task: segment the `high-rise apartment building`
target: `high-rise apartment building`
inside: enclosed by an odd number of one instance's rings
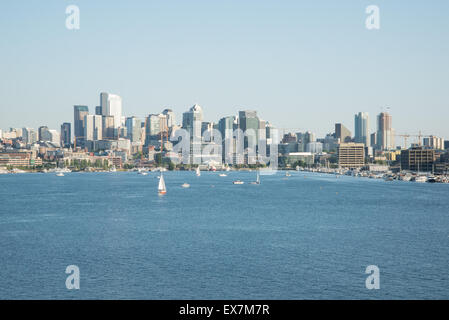
[[[439,138],[435,136],[431,136],[427,137],[424,137],[423,140],[423,145],[426,147],[432,148],[438,150],[444,150],[444,140],[443,138]]]

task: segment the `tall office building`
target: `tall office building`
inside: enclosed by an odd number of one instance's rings
[[[370,136],[369,121],[369,117],[368,113],[363,112],[359,112],[359,113],[355,115],[355,136],[354,138],[356,143],[364,143],[366,148],[370,146]]]
[[[60,132],[61,140],[61,147],[65,147],[67,148],[71,146],[71,124],[69,123],[63,123],[61,126],[61,134]]]
[[[344,126],[344,125],[340,123],[336,123],[335,126],[335,135],[336,137],[339,141],[339,143],[344,143],[351,142],[351,131]]]
[[[152,145],[156,146],[160,140],[160,137],[161,131],[166,132],[167,132],[166,121],[166,116],[162,114],[151,114],[147,117],[146,122],[145,134],[146,136],[145,141],[145,145],[148,146],[148,145]]]
[[[98,115],[102,115],[102,110],[101,106],[96,106],[95,110],[95,114]]]
[[[170,128],[176,124],[175,115],[175,114],[172,110],[167,108],[163,110],[162,114],[166,116],[166,124],[167,128]]]
[[[126,120],[127,138],[133,142],[140,142],[141,140],[141,127],[142,121],[134,116],[133,116],[126,118]]]
[[[48,132],[48,127],[46,126],[42,126],[38,128],[38,140],[41,141],[45,141],[44,138],[44,134],[47,130]]]
[[[389,113],[383,112],[378,115],[377,120],[377,133],[376,137],[377,141],[377,148],[381,150],[389,150],[394,149],[395,145],[395,141],[394,130],[392,127],[392,117]]]
[[[227,116],[229,117],[224,117],[219,120],[218,125],[218,129],[221,135],[222,141],[222,159],[224,162],[229,164],[233,162],[233,155],[235,151],[234,138],[233,136],[235,116]]]
[[[114,117],[112,116],[102,116],[102,138],[106,140],[114,140],[116,137],[118,133],[114,127]]]
[[[122,123],[122,98],[118,95],[102,92],[100,95],[100,103],[101,111],[103,116],[110,116],[114,117],[114,130],[120,127]]]
[[[373,149],[377,144],[377,133],[375,132],[371,134],[370,139],[370,143],[372,147],[373,145]]]
[[[191,139],[201,140],[201,133],[203,118],[203,111],[201,107],[197,104],[194,105],[194,106],[189,109],[189,111],[183,113],[183,117],[182,128],[188,131],[190,135]]]
[[[74,108],[74,133],[75,141],[79,142],[83,140],[84,140],[84,120],[85,116],[89,114],[89,111],[87,106],[79,105],[75,105]]]
[[[22,138],[24,143],[28,145],[33,144],[38,141],[38,134],[34,129],[30,128],[23,128],[22,131]]]
[[[190,136],[190,162],[198,165],[201,161],[201,156],[202,148],[201,150],[202,142],[202,136],[201,134],[203,118],[203,111],[201,107],[197,104],[189,109],[189,111],[183,113],[182,128],[188,132]]]
[[[60,135],[56,130],[52,129],[45,128],[41,127],[42,129],[40,135],[41,133],[41,137],[40,141],[49,142],[55,145],[59,146],[61,141],[60,140]]]
[[[244,111],[239,111],[239,127],[243,132],[245,134],[244,139],[244,147],[245,149],[251,146],[257,149],[258,141],[258,133],[260,122],[256,111],[250,110]]]
[[[86,115],[84,120],[85,124],[84,130],[84,134],[86,141],[89,141],[102,140],[102,116],[96,115]]]

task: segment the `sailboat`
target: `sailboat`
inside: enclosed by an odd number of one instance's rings
[[[197,167],[196,171],[196,175],[199,177],[201,175],[199,167]]]
[[[166,188],[165,183],[162,172],[161,173],[159,181],[158,190],[159,195],[163,195],[166,194]]]
[[[260,183],[260,177],[259,170],[257,170],[257,175],[256,180],[255,182],[251,182],[251,184],[259,185]]]

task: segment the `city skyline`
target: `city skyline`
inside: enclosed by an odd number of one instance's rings
[[[449,69],[448,21],[445,16],[449,6],[446,1],[436,1],[429,7],[416,3],[401,4],[378,0],[382,22],[380,31],[369,31],[364,27],[366,4],[335,3],[331,1],[312,3],[263,1],[256,4],[232,2],[210,4],[200,1],[176,4],[176,8],[166,4],[154,4],[138,1],[123,14],[123,4],[100,2],[77,1],[81,15],[81,29],[74,31],[65,29],[65,8],[70,2],[48,4],[38,20],[31,16],[38,3],[29,3],[30,10],[22,10],[19,4],[9,3],[0,12],[0,27],[7,31],[0,53],[4,66],[0,82],[1,106],[0,128],[46,125],[51,128],[59,128],[60,124],[71,119],[70,105],[84,104],[92,108],[98,105],[96,92],[113,92],[123,97],[123,107],[129,115],[142,116],[168,106],[178,115],[196,102],[205,108],[205,120],[217,119],[226,114],[235,115],[242,109],[257,110],[279,128],[296,127],[315,131],[320,137],[333,130],[334,121],[353,129],[353,115],[361,111],[370,113],[370,127],[375,128],[375,116],[388,107],[395,120],[396,133],[416,134],[420,132],[449,138],[449,130],[443,119],[449,117],[447,88]],[[102,42],[114,43],[118,46],[101,46]]]
[[[260,120],[263,121],[279,130],[280,138],[285,134],[292,133],[307,132],[311,132],[320,139],[324,138],[330,134],[334,134],[344,142],[345,139],[340,137],[340,131],[344,130],[344,135],[348,137],[355,142],[361,142],[370,147],[380,147],[380,149],[392,149],[402,146],[404,143],[399,140],[406,138],[407,148],[414,143],[419,143],[418,138],[424,139],[427,137],[438,137],[446,140],[445,136],[441,137],[434,134],[429,134],[425,133],[420,130],[416,133],[409,131],[403,133],[397,132],[392,123],[392,116],[387,106],[387,111],[383,111],[373,116],[368,112],[360,111],[353,115],[353,121],[351,125],[347,125],[344,123],[332,122],[332,119],[327,119],[322,121],[331,123],[333,128],[323,135],[317,134],[320,131],[313,128],[301,128],[297,126],[290,128],[279,128],[268,119]],[[101,131],[105,124],[104,116],[112,118],[111,129],[128,128],[127,122],[131,117],[142,122],[142,128],[145,121],[145,119],[170,114],[167,120],[172,124],[168,126],[176,125],[180,127],[184,127],[184,114],[190,112],[185,110],[179,113],[178,118],[176,117],[177,113],[170,108],[166,107],[164,109],[154,110],[143,116],[125,113],[122,107],[122,97],[116,94],[105,92],[100,92],[100,102],[90,107],[87,105],[76,105],[72,106],[75,116],[72,112],[72,120],[62,121],[54,128],[45,124],[41,124],[35,127],[25,125],[14,127],[0,128],[0,132],[6,133],[13,129],[31,129],[38,130],[42,127],[54,131],[63,136],[63,125],[67,123],[72,124],[74,129],[71,133],[71,139],[73,140],[75,136],[87,136],[86,127],[84,126],[85,116],[88,116],[90,128],[93,125]],[[241,117],[243,113],[250,111],[246,108],[241,108],[245,111],[239,110],[235,115],[223,114],[217,118],[212,120],[203,118],[204,113],[203,108],[196,103],[191,107],[186,108],[189,110],[196,107],[201,109],[201,121],[213,123],[219,127],[220,120],[231,117],[237,119]],[[383,131],[379,126],[383,125],[379,117],[388,117],[388,137],[382,138],[386,141],[380,142],[372,143],[372,134],[376,135],[376,139],[382,136]],[[105,109],[103,106],[109,98],[119,101],[118,111],[111,111],[121,117],[124,122],[122,126],[118,116],[112,115],[109,109],[109,101]],[[95,135],[96,139],[91,138],[90,140],[99,140],[113,138],[114,133],[104,136],[100,133]],[[371,118],[375,118],[375,124],[371,126]],[[359,137],[362,132],[368,136],[363,137]],[[78,111],[82,113],[81,117],[77,116]],[[56,128],[61,128],[60,132]],[[180,119],[176,122],[175,118]],[[255,110],[256,113],[260,111]]]

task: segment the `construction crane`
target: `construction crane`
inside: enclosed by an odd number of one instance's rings
[[[431,135],[423,135],[420,130],[419,133],[417,135],[403,134],[397,134],[394,136],[402,137],[404,140],[404,149],[406,149],[408,145],[407,142],[410,137],[413,137],[418,139],[418,146],[421,147],[422,145],[422,139],[424,138],[428,138],[433,136]]]

